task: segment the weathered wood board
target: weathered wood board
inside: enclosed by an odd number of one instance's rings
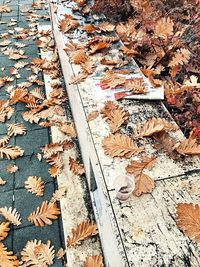
[[[115,177],[125,173],[125,168],[128,164],[129,160],[117,158],[113,159],[105,155],[102,145],[102,140],[110,133],[108,125],[104,119],[100,116],[93,121],[87,122],[87,116],[93,111],[98,110],[104,106],[104,100],[98,98],[96,88],[92,86],[90,78],[76,86],[69,84],[70,76],[79,72],[79,67],[70,64],[68,56],[63,50],[65,43],[70,36],[64,35],[59,31],[57,26],[60,15],[63,11],[61,4],[57,14],[52,13],[52,18],[55,37],[57,44],[63,72],[77,130],[82,153],[95,210],[105,257],[106,266],[117,267],[125,266],[144,267],[149,267],[153,266],[160,267],[168,266],[179,267],[200,266],[200,249],[197,244],[185,236],[181,232],[177,227],[175,221],[175,207],[178,202],[190,202],[199,203],[199,195],[200,191],[199,180],[200,170],[199,158],[195,157],[189,157],[185,159],[174,160],[164,153],[154,149],[151,138],[141,141],[141,145],[145,146],[145,155],[157,155],[157,162],[155,168],[147,172],[156,182],[156,187],[152,193],[137,197],[133,196],[127,201],[122,203],[116,199],[116,195],[113,184]],[[145,101],[122,100],[120,103],[131,114],[128,126],[121,130],[127,133],[132,129],[137,122],[143,122],[147,119],[153,117],[167,118],[172,120],[161,101],[151,102]],[[179,140],[184,139],[183,132],[179,131],[172,134]],[[137,156],[130,159],[137,159]],[[76,34],[72,37],[77,38]],[[93,184],[95,179],[96,186]]]

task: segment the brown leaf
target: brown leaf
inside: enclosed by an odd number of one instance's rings
[[[34,110],[29,110],[31,111],[26,111],[22,113],[22,116],[25,121],[27,121],[32,124],[33,123],[38,123],[41,118],[40,117],[37,113],[36,115]]]
[[[8,147],[0,147],[0,157],[3,158],[7,157],[7,159],[13,159],[13,160],[21,156],[23,156],[24,152],[25,151],[20,148],[21,147],[16,146],[14,147],[10,146],[6,146]]]
[[[86,61],[87,60],[87,56],[85,51],[84,49],[80,49],[80,50],[73,51],[70,55],[70,59],[71,63],[76,64],[80,64]]]
[[[49,173],[51,177],[55,178],[60,174],[61,170],[60,168],[56,166],[52,166],[52,167],[48,169],[48,173]]]
[[[25,126],[24,125],[20,123],[15,123],[17,124],[7,124],[8,133],[7,133],[9,137],[18,135],[25,135],[27,130]]]
[[[64,197],[67,191],[67,188],[65,187],[60,187],[60,188],[56,190],[53,194],[51,199],[50,202],[55,203],[56,201],[60,201],[60,199]]]
[[[158,149],[164,149],[165,152],[170,155],[170,153],[171,155],[176,148],[178,143],[174,138],[172,138],[166,131],[162,131],[153,135],[154,139],[159,143],[157,143],[153,146]]]
[[[38,88],[34,88],[34,89],[30,91],[30,94],[39,99],[44,100],[45,98],[43,93],[41,89],[37,87]]]
[[[112,101],[107,101],[105,104],[104,108],[101,111],[101,115],[102,113],[104,118],[105,117],[110,127],[111,131],[111,133],[114,133],[118,131],[122,125],[126,123],[127,122],[129,117],[129,113],[122,107],[116,104],[111,102]]]
[[[8,13],[12,11],[10,7],[6,5],[0,5],[0,13]]]
[[[57,142],[58,143],[54,143],[45,145],[44,149],[43,147],[42,149],[43,155],[44,153],[43,158],[47,159],[51,158],[51,157],[59,152],[63,152],[63,145],[61,143]]]
[[[29,192],[33,193],[31,194],[36,194],[36,196],[43,196],[44,194],[44,182],[41,177],[33,176],[29,176],[25,182],[25,187],[28,191]]]
[[[10,97],[10,104],[13,104],[11,105],[15,104],[20,101],[28,94],[28,90],[23,88],[24,89],[16,89],[11,92]]]
[[[89,122],[95,120],[99,115],[100,114],[99,111],[94,111],[90,113],[89,113],[87,118],[87,122]]]
[[[135,78],[135,79],[128,80],[124,85],[125,89],[131,91],[132,91],[133,94],[145,94],[147,93],[147,89],[144,84],[144,80],[139,78]]]
[[[8,235],[10,230],[10,223],[8,222],[1,222],[0,225],[0,241],[4,240]]]
[[[0,176],[0,186],[4,185],[8,182],[7,181],[3,180]]]
[[[56,203],[52,203],[47,201],[43,201],[42,205],[36,209],[37,210],[33,212],[29,215],[28,220],[28,221],[32,223],[36,226],[42,227],[46,225],[51,225],[53,220],[57,219],[59,214],[60,214],[60,211],[57,206]]]
[[[88,221],[85,221],[77,225],[76,227],[72,229],[72,237],[68,236],[67,242],[67,246],[70,247],[77,245],[79,245],[81,241],[82,241],[88,238],[97,234],[98,233],[97,226],[97,225],[92,222]]]
[[[171,36],[173,33],[173,28],[174,24],[172,20],[171,21],[170,17],[166,18],[164,17],[160,19],[159,19],[156,24],[155,29],[155,34],[159,37],[163,38],[163,39],[167,40],[169,36]]]
[[[2,208],[4,207],[0,208],[0,215],[1,215],[7,220],[13,224],[17,226],[19,226],[21,224],[21,220],[20,216],[16,210],[14,207],[14,209],[11,207],[7,208],[9,207],[6,207]]]
[[[57,255],[56,253],[57,259],[63,259],[65,254],[66,254],[66,251],[62,248],[60,248],[57,253]]]
[[[186,139],[180,143],[180,145],[176,148],[177,152],[181,154],[186,156],[189,155],[199,155],[200,153],[200,144],[197,144],[196,139],[188,138],[190,139]]]
[[[116,88],[118,86],[125,84],[126,80],[127,79],[123,76],[117,74],[110,71],[106,73],[101,79],[100,83],[104,86],[106,86],[112,88]]]
[[[18,171],[19,167],[18,169],[18,166],[10,164],[6,166],[8,167],[6,168],[8,173],[16,173],[14,172]]]
[[[1,138],[0,141],[0,147],[3,147],[8,144],[9,140],[10,140],[10,136],[5,136]]]
[[[82,267],[101,267],[105,266],[103,264],[103,260],[102,256],[89,256],[88,258],[87,256],[84,262],[84,266]]]
[[[55,256],[55,253],[54,246],[51,246],[51,243],[48,239],[47,244],[42,243],[42,244],[36,246],[34,252],[37,256],[40,262],[41,262],[45,265],[43,266],[48,266],[53,264],[53,260]]]
[[[152,169],[154,167],[156,160],[156,158],[154,157],[144,157],[139,161],[132,160],[128,166],[126,168],[127,173],[134,173],[136,175],[142,172],[145,168],[150,169]]]
[[[143,173],[138,174],[135,178],[135,186],[134,195],[139,196],[143,194],[144,193],[151,193],[154,187],[155,187],[154,180],[149,176]]]
[[[200,241],[200,225],[199,221],[200,215],[200,207],[198,204],[190,203],[189,204],[185,203],[178,203],[177,207],[176,208],[177,222],[177,226],[190,238],[194,240],[199,243]]]
[[[1,263],[0,261],[1,267],[19,267],[19,262],[16,256],[14,256],[12,251],[8,251],[7,246],[6,248],[4,244],[0,242],[0,255]]]
[[[133,140],[128,136],[124,134],[114,134],[116,135],[110,134],[108,137],[104,138],[103,143],[104,144],[102,144],[106,154],[112,157],[122,157],[129,158],[133,155],[136,155],[144,150],[144,148],[138,148],[136,144],[134,144]]]
[[[85,172],[84,165],[77,162],[76,160],[71,157],[69,157],[69,166],[71,171],[76,175],[83,175]]]
[[[101,50],[102,50],[108,47],[110,44],[103,41],[100,41],[100,42],[93,44],[90,45],[90,53],[93,54],[100,51]]]
[[[60,127],[59,128],[61,132],[67,135],[72,138],[76,138],[77,135],[76,132],[75,128],[74,123],[61,123]]]
[[[191,54],[189,50],[185,48],[180,48],[182,49],[177,50],[175,54],[169,63],[169,67],[173,67],[178,65],[182,65],[188,63],[188,62],[190,58]]]
[[[148,137],[156,133],[158,133],[164,130],[172,131],[177,130],[177,125],[173,123],[169,122],[164,119],[158,118],[153,117],[145,122],[144,125],[140,124],[137,124],[135,132],[134,137],[138,138],[141,137]]]

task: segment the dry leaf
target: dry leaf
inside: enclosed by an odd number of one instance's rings
[[[9,6],[5,5],[0,5],[0,13],[7,13],[11,12],[11,8]]]
[[[25,126],[24,125],[20,123],[15,123],[17,124],[7,124],[8,133],[7,133],[10,137],[14,135],[14,136],[19,135],[25,135],[27,130]]]
[[[51,243],[48,239],[47,244],[41,243],[43,244],[37,245],[36,246],[34,252],[37,256],[38,260],[44,264],[44,266],[48,266],[53,264],[53,260],[55,255],[55,251],[53,246],[51,246]]]
[[[87,56],[85,50],[83,49],[78,49],[80,50],[73,51],[70,55],[70,62],[74,64],[79,64],[83,63],[87,60]]]
[[[19,215],[17,211],[14,207],[14,209],[11,207],[7,208],[9,207],[6,207],[2,208],[4,207],[0,208],[0,215],[1,215],[7,220],[13,224],[17,226],[18,226],[22,223],[21,222],[20,213]]]
[[[157,149],[164,149],[165,152],[170,155],[170,154],[174,153],[173,152],[176,148],[178,144],[178,142],[173,138],[165,131],[162,131],[153,135],[154,139],[159,143],[154,144],[154,147]]]
[[[63,152],[63,145],[61,143],[57,142],[58,143],[54,143],[45,145],[44,149],[43,147],[42,149],[43,155],[44,153],[43,157],[44,159],[48,159],[52,157],[54,155],[60,152]]]
[[[56,203],[52,203],[47,201],[43,201],[42,205],[36,209],[37,210],[33,212],[29,215],[28,220],[28,221],[32,223],[36,226],[42,227],[46,225],[51,225],[53,220],[57,219],[59,214],[60,214],[60,211],[57,206]]]
[[[58,189],[53,193],[51,200],[50,201],[50,202],[55,203],[56,201],[60,201],[60,199],[64,197],[67,191],[67,188],[66,187],[62,187]]]
[[[199,243],[200,241],[200,227],[199,223],[200,213],[200,207],[198,204],[190,203],[189,204],[185,203],[178,203],[177,207],[176,208],[177,222],[177,226],[188,236],[192,239]]]
[[[128,80],[124,85],[125,89],[129,91],[132,91],[133,94],[146,94],[147,92],[147,88],[145,87],[144,80],[139,78],[135,78],[135,79]]]
[[[191,54],[189,50],[184,48],[180,48],[182,49],[177,50],[175,55],[173,57],[169,63],[169,67],[173,67],[178,65],[182,65],[188,63],[188,62],[190,58]]]
[[[36,194],[36,196],[43,196],[44,194],[44,182],[41,177],[33,176],[29,176],[25,182],[25,187],[28,191],[29,192],[33,193],[31,194]]]
[[[155,157],[144,157],[139,161],[132,160],[128,166],[126,168],[127,173],[134,173],[136,175],[140,173],[146,168],[148,169],[152,169],[154,167],[156,159]]]
[[[161,18],[161,19],[157,21],[155,28],[155,34],[159,37],[163,38],[163,39],[167,40],[169,36],[171,36],[173,33],[173,28],[174,24],[172,20],[171,21],[170,17],[166,18],[165,17]]]
[[[66,251],[62,248],[60,248],[57,253],[56,255],[58,259],[63,259],[65,254],[66,254]]]
[[[110,71],[109,71],[101,78],[100,82],[102,86],[106,86],[112,88],[116,88],[118,86],[125,84],[126,80],[127,79],[123,76],[117,74]]]
[[[90,45],[90,53],[93,54],[100,51],[100,50],[104,50],[103,49],[108,47],[110,44],[103,41],[100,41],[100,42],[93,44]]]
[[[94,111],[90,113],[87,118],[87,122],[89,122],[95,120],[99,115],[100,114],[99,111]]]
[[[69,157],[69,166],[71,171],[76,175],[83,175],[85,172],[84,165],[77,162],[76,160],[71,157]]]
[[[30,94],[39,99],[44,100],[45,98],[43,93],[41,89],[37,87],[38,88],[34,88],[34,89],[30,91]]]
[[[18,166],[10,164],[9,164],[6,169],[7,169],[7,172],[10,173],[16,173],[14,172],[18,171]]]
[[[12,251],[8,251],[6,246],[2,243],[0,241],[0,266],[3,267],[19,267],[19,262],[16,256],[14,256]]]
[[[0,139],[0,147],[7,145],[10,139],[10,137],[8,136],[4,136],[4,137]]]
[[[61,170],[60,168],[56,166],[52,166],[52,167],[48,169],[48,173],[49,173],[51,177],[55,178],[60,174]]]
[[[144,150],[144,148],[138,148],[136,144],[134,144],[133,140],[128,136],[124,134],[114,134],[116,135],[110,134],[108,137],[104,138],[102,145],[104,149],[106,154],[112,157],[122,157],[129,158],[133,155],[136,155]]]
[[[196,139],[188,138],[190,139],[186,139],[180,143],[180,145],[176,148],[177,152],[183,155],[199,155],[200,153],[200,144],[197,144]]]
[[[88,258],[87,256],[84,262],[84,266],[82,267],[101,267],[105,266],[103,264],[103,260],[102,256],[89,256]]]
[[[61,132],[67,135],[72,138],[76,138],[77,135],[76,132],[75,128],[74,123],[61,123],[59,128]]]
[[[0,177],[0,186],[2,186],[6,184],[8,182],[4,180]]]
[[[23,156],[24,152],[24,150],[22,150],[19,146],[11,147],[13,146],[9,146],[5,147],[0,147],[0,157],[3,158],[7,157],[7,159],[13,159],[13,160],[21,156]]]
[[[138,174],[135,178],[135,186],[134,195],[139,196],[143,194],[144,193],[151,193],[153,189],[155,186],[154,180],[149,176],[143,173]]]
[[[1,222],[0,225],[0,241],[4,240],[8,235],[10,230],[10,223],[8,222]],[[1,265],[1,260],[0,263]]]
[[[76,227],[72,229],[72,237],[68,236],[67,242],[67,246],[70,247],[77,245],[79,245],[81,241],[82,241],[88,238],[97,234],[98,233],[97,226],[97,225],[92,222],[88,221],[85,221],[77,225]]]

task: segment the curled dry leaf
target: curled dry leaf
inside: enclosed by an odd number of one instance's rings
[[[128,80],[124,85],[125,89],[129,91],[132,91],[133,94],[146,94],[147,92],[147,88],[145,87],[144,80],[139,78],[135,78],[135,79]]]
[[[177,226],[188,236],[192,239],[199,243],[200,243],[200,226],[199,222],[200,214],[200,207],[198,204],[188,203],[190,204],[184,203],[179,203],[176,208],[177,222]]]
[[[6,207],[2,208],[4,207],[0,208],[0,215],[1,215],[7,220],[11,223],[17,226],[19,226],[21,224],[21,220],[20,216],[15,208],[14,209],[11,207],[7,208],[9,207]]]
[[[10,223],[8,222],[1,222],[0,225],[0,241],[4,240],[8,235],[10,230]]]
[[[143,125],[141,124],[137,124],[136,129],[134,135],[134,137],[138,138],[143,137],[148,137],[156,133],[158,133],[164,130],[173,131],[178,129],[177,125],[174,123],[169,122],[165,119],[157,118],[154,117],[146,121]]]
[[[67,246],[70,247],[80,244],[80,242],[88,238],[97,234],[98,233],[97,226],[97,225],[92,222],[91,222],[88,220],[79,224],[74,228],[72,230],[72,237],[68,236],[67,242]]]
[[[149,176],[143,173],[138,174],[135,178],[135,186],[134,195],[139,196],[143,194],[144,193],[151,193],[153,189],[155,186],[154,180]]]
[[[28,191],[29,192],[33,193],[31,194],[36,194],[36,196],[43,196],[44,192],[44,182],[41,177],[33,176],[29,176],[25,182],[25,187]]]
[[[85,173],[84,165],[79,163],[74,159],[71,157],[69,157],[69,166],[71,171],[76,175],[81,175]]]
[[[19,135],[25,135],[27,130],[25,126],[24,125],[20,123],[15,123],[17,124],[7,124],[8,133],[7,131],[8,136],[10,136],[10,137],[14,135],[14,136]]]
[[[86,258],[84,262],[84,266],[82,267],[101,267],[105,266],[103,264],[103,260],[102,256],[90,256]]]
[[[8,167],[6,168],[8,173],[13,173],[17,172],[19,168],[18,167],[18,166],[10,164],[6,166]]]
[[[36,226],[42,227],[46,225],[51,225],[53,220],[57,219],[59,214],[60,214],[60,211],[57,206],[56,203],[49,202],[47,201],[43,201],[42,205],[36,209],[37,210],[33,212],[29,215],[28,220],[28,221],[32,223]]]
[[[138,148],[138,147],[133,141],[130,137],[124,134],[114,134],[116,135],[110,134],[108,137],[104,138],[102,145],[104,149],[106,154],[112,157],[122,157],[129,158],[133,155],[136,155],[144,150],[144,148]]]
[[[2,158],[13,159],[13,160],[21,156],[23,156],[24,152],[24,150],[22,150],[19,146],[11,147],[13,146],[9,146],[5,147],[0,147],[0,157]]]
[[[188,138],[190,139],[186,139],[180,143],[180,145],[176,148],[177,152],[183,155],[199,155],[200,153],[200,144],[197,144],[197,143],[196,139]]]
[[[117,74],[112,72],[113,71],[109,71],[102,77],[100,82],[102,86],[106,86],[112,88],[116,88],[118,86],[122,85],[126,83],[126,78],[124,76],[120,75]]]
[[[8,251],[7,247],[2,243],[0,241],[0,261],[1,267],[19,267],[19,262],[16,256],[14,256],[12,251]]]

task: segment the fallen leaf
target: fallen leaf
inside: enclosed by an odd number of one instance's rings
[[[1,267],[19,267],[19,262],[16,256],[14,256],[12,251],[8,251],[7,247],[2,243],[0,241],[0,261]]]
[[[10,164],[6,166],[8,167],[6,168],[8,173],[16,173],[14,172],[18,171],[19,167],[18,169],[18,166]]]
[[[6,184],[8,182],[4,180],[0,177],[0,186],[2,186]]]
[[[143,173],[138,174],[135,178],[135,186],[134,195],[139,196],[145,193],[151,193],[153,189],[155,186],[154,180],[149,176]]]
[[[24,150],[23,150],[18,146],[13,147],[11,146],[6,146],[8,147],[4,146],[6,147],[0,147],[0,157],[2,158],[13,159],[13,160],[21,156],[23,156],[24,152]]]
[[[10,223],[8,222],[1,222],[0,225],[0,241],[4,240],[8,235],[10,230]],[[1,264],[1,260],[0,262]]]
[[[1,215],[7,220],[14,225],[19,226],[21,224],[21,220],[20,216],[15,208],[14,209],[11,207],[7,208],[9,207],[6,207],[2,208],[4,207],[0,208],[0,215]]]
[[[31,193],[36,195],[37,196],[43,196],[44,194],[44,182],[41,177],[33,176],[29,176],[25,182],[25,188],[29,191],[27,192],[31,192]]]
[[[63,259],[65,254],[66,254],[66,251],[62,248],[60,248],[57,253],[57,255],[56,253],[57,259]]]
[[[84,266],[82,267],[102,267],[104,266],[103,261],[103,260],[102,256],[89,256],[88,258],[87,256],[84,262]]]
[[[55,203],[56,201],[60,201],[60,199],[64,197],[67,191],[67,188],[65,187],[61,187],[59,188],[54,192],[50,201],[50,202]]]
[[[14,124],[7,124],[8,133],[7,133],[9,137],[12,137],[14,134],[14,136],[19,135],[25,135],[27,131],[26,127],[22,124],[21,123],[18,123]]]
[[[199,155],[200,153],[200,144],[197,144],[196,139],[190,138],[188,139],[183,140],[177,148],[176,147],[177,152],[181,154],[186,156],[187,155]]]
[[[71,157],[69,157],[69,166],[71,171],[76,175],[83,175],[85,172],[84,165],[77,162],[76,160]]]
[[[126,168],[127,173],[132,173],[130,174],[134,173],[136,175],[140,174],[145,168],[150,169],[152,169],[154,167],[156,160],[156,158],[154,157],[144,157],[139,161],[132,160],[128,166]]]

